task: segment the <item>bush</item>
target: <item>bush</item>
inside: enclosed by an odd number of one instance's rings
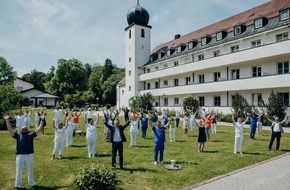
[[[0,130],[6,130],[7,128],[5,122],[5,120],[1,118],[0,119]]]
[[[75,183],[80,190],[112,190],[116,189],[117,182],[115,170],[109,169],[102,165],[94,165],[93,163],[93,165],[81,168],[77,176],[76,175]]]

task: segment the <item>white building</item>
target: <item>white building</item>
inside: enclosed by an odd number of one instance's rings
[[[211,107],[227,114],[231,107],[232,96],[237,92],[244,96],[250,104],[257,106],[258,102],[262,100],[267,103],[271,91],[282,93],[284,104],[289,107],[290,77],[289,69],[290,49],[289,31],[290,27],[290,0],[273,0],[264,4],[205,27],[183,36],[177,35],[173,40],[157,46],[150,52],[150,39],[149,13],[138,4],[128,12],[127,18],[129,26],[125,29],[126,37],[126,79],[120,82],[117,88],[117,107],[128,106],[131,97],[150,92],[155,98],[154,106],[163,109],[181,109],[183,98],[193,94],[199,101],[201,107]]]

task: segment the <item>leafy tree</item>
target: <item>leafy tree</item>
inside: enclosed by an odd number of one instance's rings
[[[130,100],[131,104],[130,102],[130,107],[134,110],[136,110],[141,111],[139,110],[144,110],[149,111],[147,110],[152,110],[154,99],[152,94],[151,93],[147,93],[139,96],[132,97]]]
[[[113,73],[113,69],[116,67],[111,63],[113,62],[109,59],[106,59],[105,62],[103,69],[102,82],[103,84],[107,79],[108,81],[108,79]]]
[[[251,107],[247,101],[242,95],[237,92],[236,92],[233,97],[232,102],[232,108],[237,111],[239,110],[244,112],[245,110],[248,113],[250,113],[252,109],[251,108]]]
[[[35,70],[37,69],[35,69],[30,72],[31,73],[24,74],[21,78],[27,81],[32,83],[32,85],[33,83],[35,88],[40,90],[45,91],[44,83],[45,81],[46,74],[42,72],[38,71]]]
[[[0,57],[0,81],[2,81],[2,83],[13,83],[13,82],[15,79],[17,75],[17,74],[14,70],[13,72],[13,67],[8,63],[4,57]]]
[[[10,84],[6,84],[8,85],[0,85],[0,115],[2,115],[5,111],[19,109],[24,102],[24,97],[15,89],[14,85]]]
[[[267,111],[270,116],[278,116],[280,119],[285,117],[285,111],[287,108],[287,106],[285,106],[283,101],[282,100],[281,94],[277,92],[275,94],[273,90],[271,92],[268,100],[269,102],[267,106]]]
[[[199,106],[199,102],[196,98],[192,96],[187,96],[189,97],[185,97],[183,100],[183,109],[186,110],[193,110],[191,111],[196,112],[198,110]]]
[[[91,91],[94,97],[93,103],[98,103],[102,102],[102,92],[101,85],[102,87],[100,76],[102,76],[103,67],[100,65],[94,65],[91,70],[91,72],[90,76],[88,80],[88,90]]]
[[[58,62],[58,67],[57,67],[55,76],[52,78],[48,85],[48,88],[51,93],[58,95],[58,96],[63,97],[68,94],[74,94],[78,91],[82,91],[86,90],[86,84],[87,82],[85,69],[83,65],[79,60],[75,59],[66,60],[61,58]]]
[[[55,67],[53,66],[52,65],[46,75],[45,80],[47,82],[51,80],[55,75]]]

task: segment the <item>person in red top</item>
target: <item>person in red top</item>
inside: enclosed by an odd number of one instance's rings
[[[202,118],[205,125],[205,132],[207,137],[207,141],[210,141],[211,125],[211,123],[212,119],[210,114],[208,112],[204,118]]]
[[[79,118],[81,114],[81,112],[74,111],[72,114],[73,122],[73,130],[75,131],[79,130],[79,126],[80,126],[79,122]]]

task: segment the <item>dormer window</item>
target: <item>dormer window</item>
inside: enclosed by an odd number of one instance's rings
[[[211,36],[209,35],[207,35],[203,37],[202,36],[201,43],[202,46],[208,44],[210,41],[211,40]]]
[[[183,44],[182,44],[178,46],[177,49],[177,53],[181,53],[185,48],[186,46]]]
[[[246,26],[243,24],[237,24],[234,28],[234,34],[235,36],[238,35],[242,34],[246,29]]]
[[[280,11],[280,19],[281,21],[289,19],[289,13],[290,7],[285,7],[284,9]]]
[[[167,56],[169,56],[173,54],[174,53],[174,49],[172,48],[171,48],[167,50]]]
[[[188,43],[188,48],[189,50],[194,48],[194,46],[195,48],[198,43],[199,42],[195,39],[191,41]]]
[[[216,40],[218,41],[224,39],[227,35],[227,31],[226,30],[222,30],[216,33]]]
[[[264,17],[261,17],[257,18],[254,22],[255,29],[256,29],[260,28],[264,26],[268,23],[268,19]]]
[[[163,58],[166,53],[162,51],[158,53],[158,59],[159,59]]]

